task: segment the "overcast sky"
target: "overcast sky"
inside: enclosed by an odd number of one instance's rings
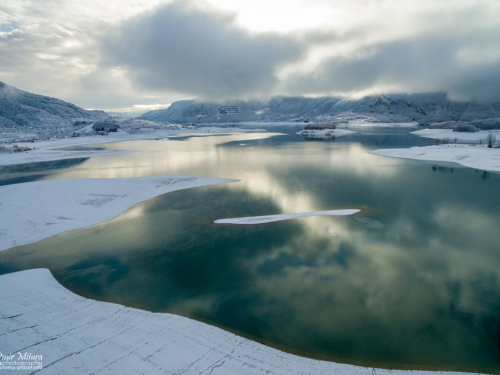
[[[447,91],[452,99],[490,101],[500,99],[500,1],[494,0],[193,0],[167,1],[135,0],[17,0],[0,2],[0,81],[31,92],[57,97],[87,108],[97,108],[112,111],[141,111],[167,105],[173,101],[188,98],[217,101],[236,99],[263,99],[276,95],[336,95],[359,96],[381,93]]]

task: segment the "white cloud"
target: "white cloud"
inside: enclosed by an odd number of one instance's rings
[[[0,4],[0,80],[29,91],[59,97],[85,107],[119,108],[171,102],[177,98],[192,96],[207,99],[266,97],[276,94],[313,95],[343,94],[354,95],[392,91],[414,92],[423,91],[447,91],[456,99],[500,100],[500,55],[497,42],[500,38],[500,2],[491,0],[442,0],[433,2],[384,0],[292,0],[288,1],[194,0],[151,2],[147,0],[106,1],[27,0]]]

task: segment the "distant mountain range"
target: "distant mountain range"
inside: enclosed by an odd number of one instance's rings
[[[321,97],[317,98],[295,97],[276,97],[268,101],[237,101],[222,103],[207,103],[191,100],[175,101],[169,108],[150,111],[138,117],[138,119],[172,123],[227,123],[250,122],[325,122],[341,123],[356,120],[363,120],[373,122],[416,122],[423,124],[442,123],[442,127],[455,128],[459,126],[480,129],[500,128],[500,103],[457,102],[449,100],[446,93],[429,93],[425,94],[401,94],[370,96],[359,99],[350,99],[338,97]],[[51,131],[67,132],[110,117],[103,111],[89,111],[67,102],[55,98],[29,93],[0,82],[0,128],[24,132],[26,128]]]
[[[216,103],[204,103],[191,100],[186,100],[175,102],[167,109],[149,111],[137,118],[153,121],[177,123],[202,123],[261,122],[292,121],[296,122],[319,121],[345,122],[350,120],[361,119],[376,122],[409,122],[430,123],[448,121],[467,122],[480,119],[500,118],[500,103],[455,102],[448,99],[446,93],[429,93],[427,94],[405,94],[370,96],[360,99],[350,99],[335,97],[308,98],[304,97],[277,97],[265,102],[253,101],[236,101],[222,104]]]
[[[0,82],[0,126],[11,128],[33,127],[50,128],[66,125],[75,120],[89,120],[94,121],[109,117],[104,111],[91,111],[83,109],[73,104],[54,98],[30,93]]]

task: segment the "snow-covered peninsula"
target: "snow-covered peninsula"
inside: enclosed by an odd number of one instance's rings
[[[205,178],[186,176],[160,176],[156,177],[97,179],[54,180],[31,182],[4,186],[0,187],[0,251],[16,246],[28,244],[59,233],[99,223],[114,218],[139,202],[173,191],[195,187],[232,182],[238,180],[211,178]]]
[[[500,148],[489,148],[485,146],[478,146],[458,144],[446,144],[435,146],[419,147],[388,149],[381,149],[369,152],[377,155],[430,162],[455,163],[466,167],[488,171],[500,172]]]
[[[423,129],[411,132],[411,134],[426,138],[447,142],[472,143],[479,144],[477,143],[486,144],[488,135],[491,134],[500,140],[500,130],[495,130],[472,132],[457,132],[450,129],[432,129]]]

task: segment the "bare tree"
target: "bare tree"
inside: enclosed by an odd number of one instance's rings
[[[494,145],[496,141],[496,138],[494,134],[490,133],[489,133],[487,137],[487,146],[490,148],[492,148]]]

